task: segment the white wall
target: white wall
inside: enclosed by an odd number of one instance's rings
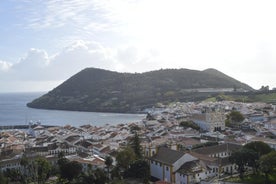
[[[157,163],[156,165],[156,161],[150,161],[150,168],[151,176],[155,177],[161,180],[163,180],[163,170],[162,163],[160,167],[160,163]]]
[[[187,184],[188,180],[187,182],[187,176],[179,173],[176,173],[175,176],[175,183],[180,184]]]
[[[171,170],[170,166],[163,165],[164,169],[164,181],[171,182]]]
[[[173,164],[173,172],[177,171],[183,164],[190,161],[197,160],[197,158],[196,158],[191,155],[187,153],[183,155],[178,161]]]

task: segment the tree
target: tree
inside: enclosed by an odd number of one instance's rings
[[[82,173],[79,177],[74,180],[74,183],[79,184],[92,184],[90,183],[97,184],[104,184],[106,183],[108,179],[104,171],[104,170],[97,168],[97,169],[93,171],[94,172],[88,174]]]
[[[261,86],[260,91],[269,91],[269,86],[268,85],[266,86]]]
[[[230,120],[227,118],[225,121],[225,126],[230,127],[231,125]]]
[[[97,168],[94,172],[95,182],[93,183],[98,184],[105,184],[107,180],[107,178],[104,171],[101,169]]]
[[[110,167],[112,166],[113,160],[110,156],[107,156],[105,159],[105,164],[107,168],[108,172],[108,177],[110,180]]]
[[[65,158],[65,154],[64,151],[62,151],[58,153],[58,157],[59,159],[64,158]]]
[[[268,153],[272,151],[272,148],[271,150],[270,146],[263,142],[259,141],[254,141],[256,142],[251,142],[245,145],[244,148],[249,149],[255,152],[257,156],[256,160],[252,160],[252,164],[251,166],[253,167],[255,174],[258,171],[259,165],[258,161],[262,155],[268,154]]]
[[[269,174],[273,173],[273,170],[275,173],[276,163],[276,151],[272,151],[274,152],[271,152],[265,155],[261,156],[259,163],[260,161],[260,169],[265,175],[265,183],[269,183]]]
[[[23,168],[21,181],[23,184],[26,184],[27,182],[27,176],[28,178],[27,174],[28,176],[27,170],[28,164],[29,166],[29,161],[25,154],[24,153],[20,161],[20,166]]]
[[[21,172],[19,170],[15,169],[9,169],[9,168],[5,171],[4,172],[4,177],[8,178],[9,181],[13,182],[17,182],[21,181]]]
[[[118,152],[116,156],[117,166],[122,169],[127,170],[127,169],[131,163],[135,160],[135,154],[132,148],[128,147],[127,147],[121,151]]]
[[[63,157],[62,157],[58,159],[57,163],[59,167],[59,171],[61,171],[61,169],[65,167],[65,165],[69,163],[70,162],[67,158]]]
[[[192,121],[182,121],[182,123],[181,121],[179,125],[186,128],[190,128],[188,127],[195,129],[196,130],[200,130],[200,128],[197,124]]]
[[[243,121],[244,120],[244,116],[238,111],[233,111],[226,117],[229,118],[232,123],[239,123]]]
[[[0,183],[3,184],[8,184],[9,182],[8,183],[8,178],[4,176],[2,172],[0,170]]]
[[[272,148],[267,144],[261,141],[253,141],[255,142],[251,142],[249,143],[244,146],[245,148],[250,149],[256,152],[260,158],[263,155],[267,154],[272,151]]]
[[[141,159],[143,155],[142,154],[142,148],[140,144],[140,139],[138,134],[137,133],[136,131],[134,135],[132,138],[131,137],[129,144],[130,146],[133,150],[135,154],[136,158],[137,159]]]
[[[144,183],[148,183],[150,175],[150,168],[148,162],[144,160],[136,160],[134,163],[130,164],[130,166],[126,172],[125,175],[127,177],[132,177],[142,179]]]
[[[75,161],[71,161],[69,162],[65,162],[61,163],[60,168],[60,172],[61,178],[67,179],[67,180],[71,181],[78,176],[79,176],[82,171],[82,166],[79,162]]]
[[[50,172],[51,168],[51,166],[49,162],[44,158],[39,158],[35,160],[35,165],[36,163],[37,169],[38,183],[45,183],[45,182],[49,177]]]
[[[244,148],[241,149],[237,151],[232,153],[232,154],[229,158],[229,159],[231,163],[235,163],[238,167],[238,170],[240,178],[243,179],[243,175],[246,170],[245,166],[246,167],[248,165],[252,165],[252,162],[256,160],[257,158],[257,153],[252,150]]]

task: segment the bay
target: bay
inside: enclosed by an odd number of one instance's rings
[[[145,114],[132,114],[110,113],[88,112],[71,111],[53,110],[47,110],[28,108],[26,104],[36,98],[42,95],[44,93],[0,93],[0,126],[21,125],[28,125],[30,121],[34,123],[39,122],[44,125],[51,125],[62,126],[67,125],[78,126],[86,124],[90,124],[96,126],[101,126],[105,124],[114,124],[125,123],[138,122],[145,118]]]

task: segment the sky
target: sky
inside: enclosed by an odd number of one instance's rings
[[[194,0],[190,1],[180,0],[2,0],[0,4],[0,92],[16,92],[49,91],[84,68],[92,67],[121,72],[142,72],[167,68],[184,68],[198,70],[203,70],[209,68],[214,68],[228,75],[257,89],[264,85],[272,88],[276,87],[276,1],[256,0]]]

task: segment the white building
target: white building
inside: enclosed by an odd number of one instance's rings
[[[160,147],[155,155],[150,158],[150,168],[151,176],[162,181],[166,181],[172,183],[182,184],[193,183],[198,183],[203,180],[217,176],[219,176],[225,173],[236,173],[237,166],[229,162],[228,158],[234,150],[241,148],[241,145],[229,144],[223,144],[219,145],[201,148],[188,153],[172,150],[166,147]]]
[[[225,122],[226,118],[224,113],[223,112],[215,111],[213,112],[209,112],[201,114],[194,114],[192,118],[192,119],[201,129],[209,132],[213,132],[218,131],[225,130]]]
[[[189,154],[183,152],[172,150],[168,148],[164,147],[160,147],[155,155],[149,159],[150,161],[150,170],[151,176],[157,179],[164,181],[175,183],[175,174],[178,169],[185,163],[191,161],[196,160],[198,159],[194,157]]]

